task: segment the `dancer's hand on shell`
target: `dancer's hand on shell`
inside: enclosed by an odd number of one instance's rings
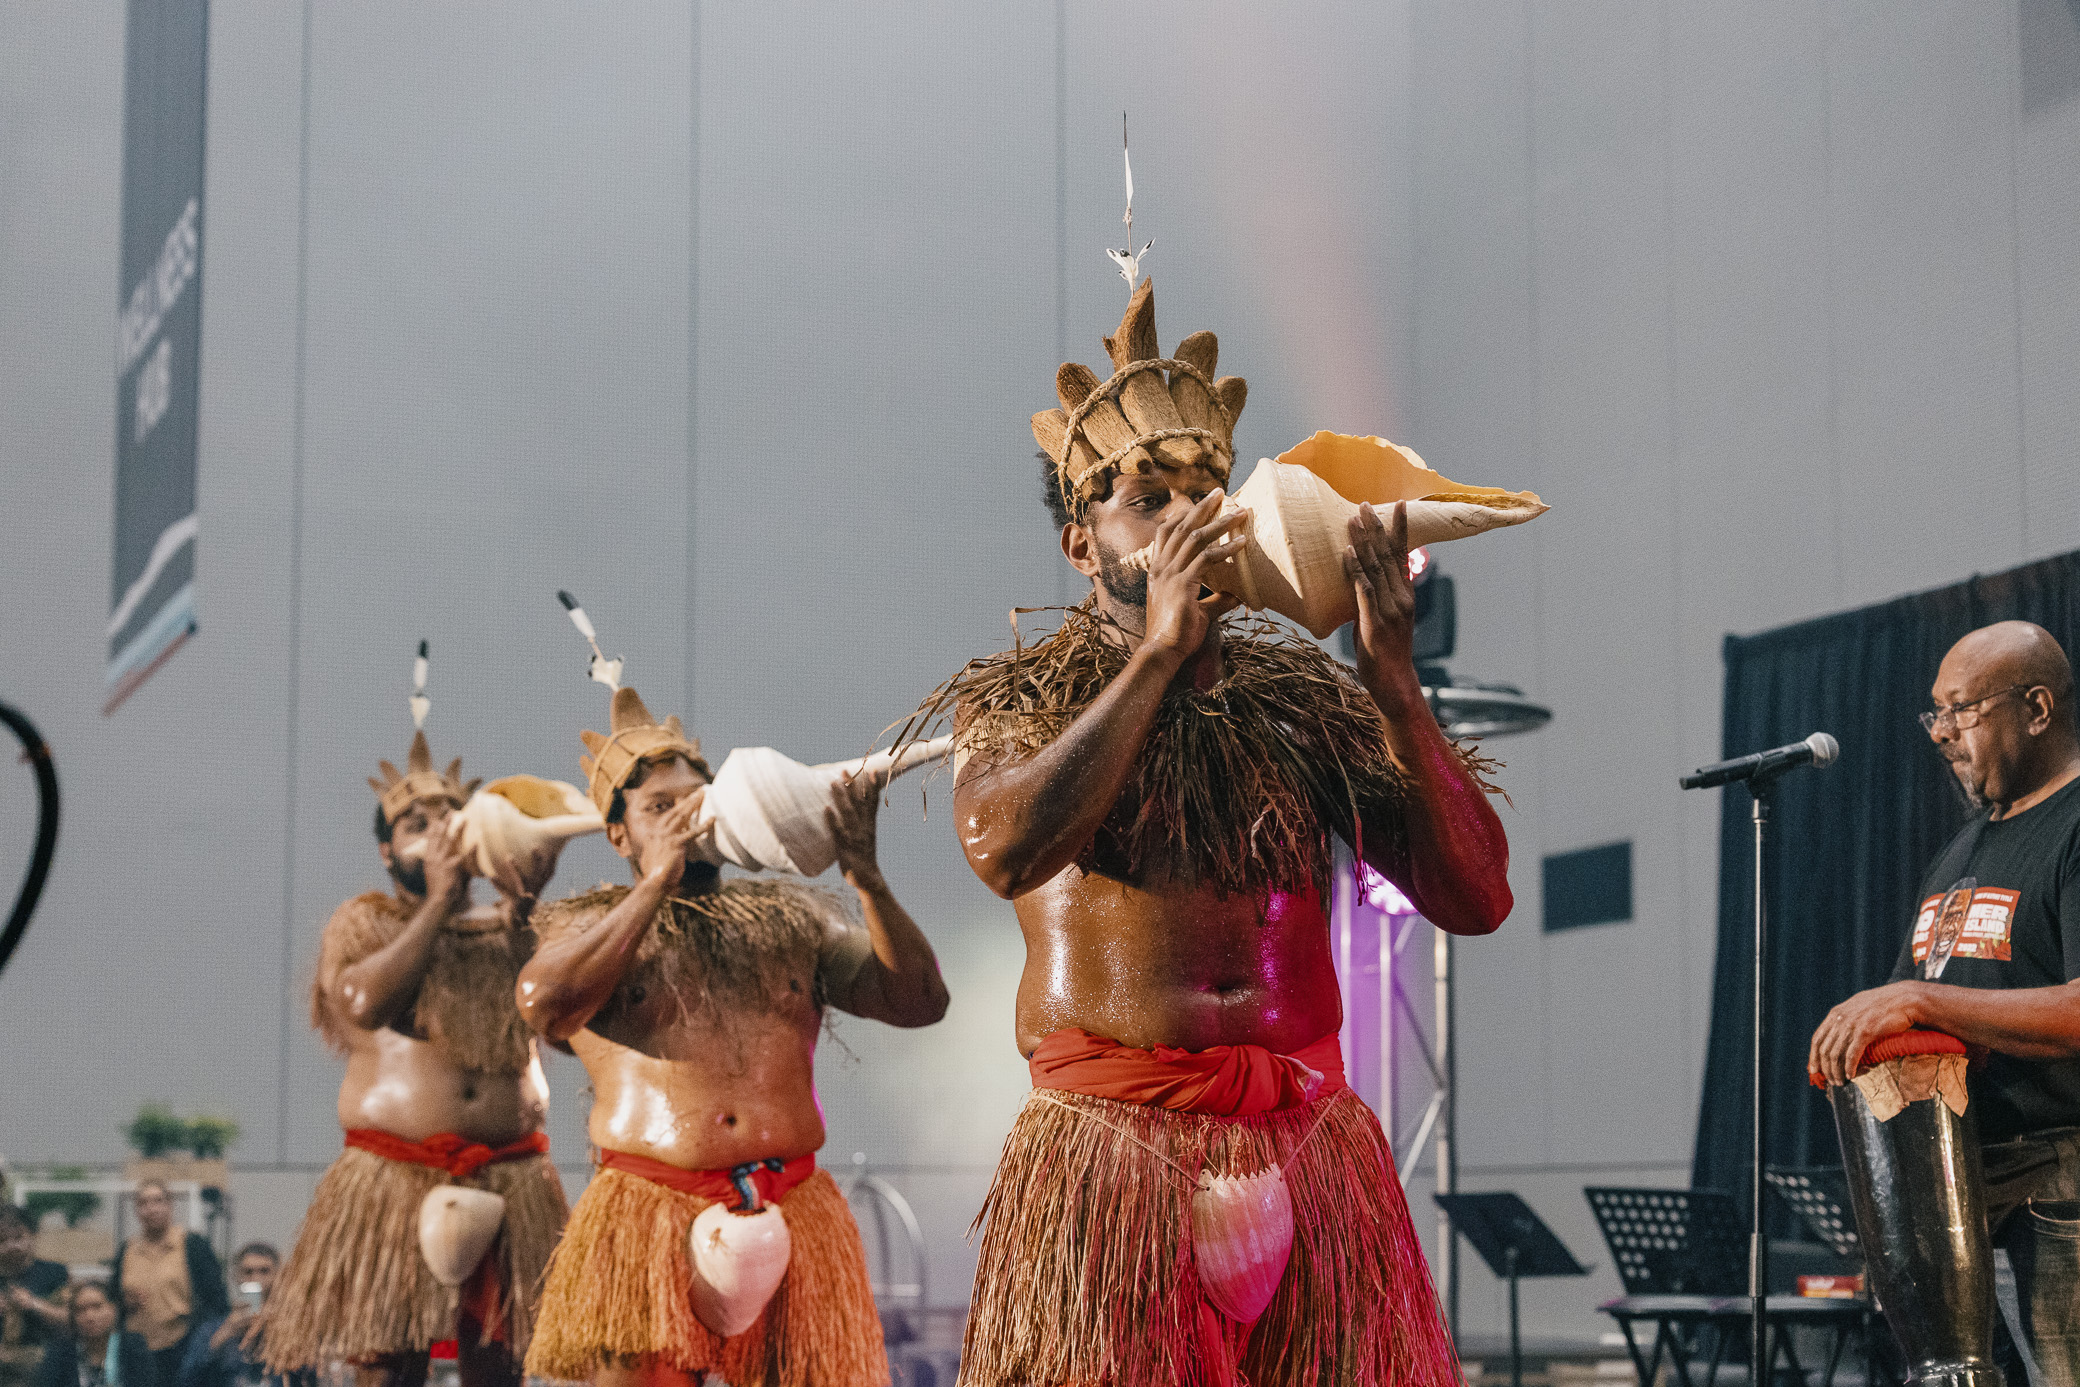
[[[884,884],[878,863],[878,811],[880,798],[889,778],[885,771],[848,772],[834,788],[832,805],[825,809],[825,824],[833,839],[837,862],[847,882],[859,890],[873,890]]]
[[[688,862],[693,843],[712,826],[714,816],[704,813],[707,785],[693,790],[667,813],[643,846],[639,864],[644,876],[658,879],[668,894],[677,888]]]
[[[1224,515],[1219,514],[1226,493],[1217,487],[1182,515],[1159,523],[1149,559],[1145,635],[1146,643],[1188,658],[1201,648],[1212,623],[1241,604],[1239,598],[1217,591],[1202,596],[1210,571],[1244,550],[1248,539],[1237,533],[1250,519],[1247,508]]]
[[[1358,607],[1353,641],[1359,677],[1368,689],[1378,688],[1380,679],[1413,673],[1414,591],[1408,575],[1407,502],[1395,502],[1389,523],[1367,502],[1349,522],[1350,543],[1344,554],[1344,570],[1353,587]]]
[[[445,903],[451,909],[460,907],[466,898],[471,875],[470,854],[463,846],[464,825],[459,815],[451,815],[439,828],[429,833],[425,840],[424,869],[428,899]]]

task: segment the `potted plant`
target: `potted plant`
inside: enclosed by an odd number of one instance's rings
[[[90,1190],[32,1190],[21,1200],[24,1209],[37,1229],[36,1256],[70,1266],[89,1265],[106,1261],[114,1252],[112,1232],[106,1227],[84,1226],[104,1205],[100,1195]],[[78,1166],[51,1166],[42,1173],[46,1179],[61,1181],[86,1181],[88,1171]],[[64,1227],[43,1228],[46,1213],[58,1213]]]
[[[224,1119],[198,1118],[204,1129],[198,1139],[195,1123],[178,1118],[164,1103],[148,1102],[122,1131],[136,1156],[125,1162],[124,1175],[127,1180],[193,1181],[204,1187],[222,1188],[228,1181],[228,1169],[222,1151],[238,1137],[237,1124]]]

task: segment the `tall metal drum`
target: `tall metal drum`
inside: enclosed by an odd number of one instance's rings
[[[1930,1032],[1905,1032],[1871,1045],[1855,1081],[1829,1091],[1871,1289],[1906,1357],[1909,1384],[1930,1387],[2004,1387],[2004,1377],[1993,1362],[1994,1278],[1978,1140],[1965,1088],[1963,1046],[1950,1037]]]

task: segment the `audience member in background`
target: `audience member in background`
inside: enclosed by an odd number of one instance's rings
[[[95,1280],[75,1284],[70,1295],[67,1330],[49,1342],[36,1382],[36,1387],[162,1387],[154,1357],[140,1334],[119,1329],[118,1303],[109,1289]]]
[[[226,1315],[230,1308],[221,1264],[203,1236],[176,1228],[172,1220],[172,1200],[164,1184],[146,1180],[137,1187],[134,1200],[141,1232],[126,1240],[115,1256],[109,1290],[122,1310],[126,1327],[139,1335],[155,1358],[158,1381],[168,1387],[175,1382],[193,1326]]]
[[[0,1387],[25,1387],[34,1379],[48,1341],[65,1331],[68,1272],[61,1264],[34,1258],[35,1230],[29,1217],[13,1203],[0,1202]]]
[[[278,1251],[270,1244],[255,1241],[240,1249],[234,1261],[236,1294],[230,1315],[200,1325],[191,1336],[175,1387],[284,1387],[310,1387],[316,1377],[308,1370],[299,1370],[288,1375],[270,1374],[264,1364],[264,1320],[259,1312],[272,1294],[280,1259]]]

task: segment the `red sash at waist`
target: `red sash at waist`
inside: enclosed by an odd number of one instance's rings
[[[761,1202],[783,1202],[788,1193],[817,1172],[814,1152],[783,1162],[752,1162],[731,1168],[693,1170],[674,1166],[641,1155],[601,1149],[598,1158],[598,1168],[616,1170],[684,1193],[735,1206],[743,1194],[738,1180],[747,1180],[757,1191]]]
[[[1044,1036],[1028,1060],[1033,1086],[1184,1112],[1237,1117],[1289,1109],[1337,1092],[1347,1087],[1338,1034],[1333,1032],[1287,1056],[1253,1044],[1221,1045],[1194,1052],[1163,1045],[1147,1050],[1126,1046],[1077,1028],[1064,1028]]]
[[[421,1141],[412,1141],[378,1129],[350,1129],[345,1132],[345,1145],[388,1159],[443,1170],[455,1178],[466,1178],[485,1165],[519,1159],[549,1152],[549,1140],[546,1133],[537,1131],[496,1149],[453,1133],[440,1133]]]

